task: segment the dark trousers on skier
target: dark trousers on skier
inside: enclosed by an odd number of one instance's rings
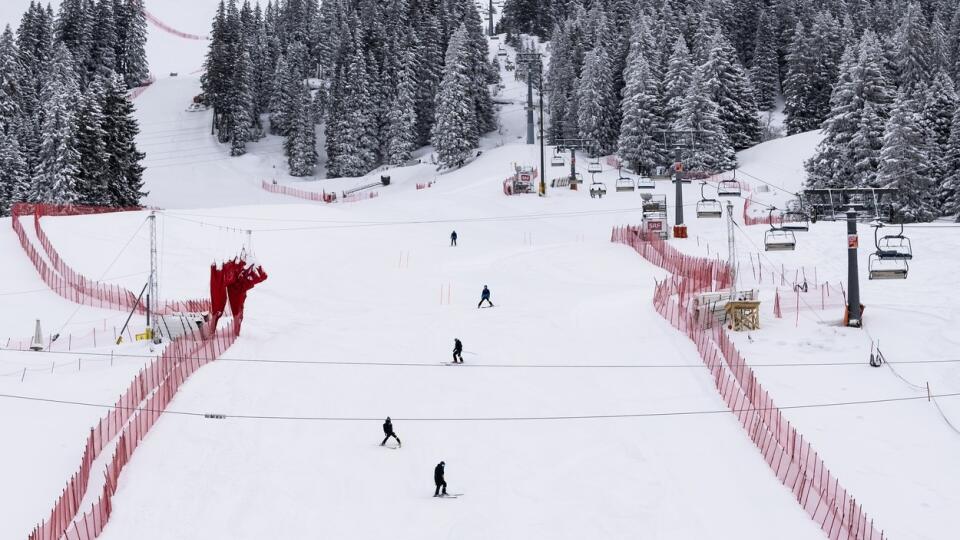
[[[484,301],[488,303],[490,307],[494,307],[489,297],[482,297],[481,301],[477,304],[479,309],[482,305]]]
[[[383,440],[380,446],[384,446],[390,437],[392,437],[397,441],[398,445],[402,445],[402,444],[400,440],[396,435],[396,434],[392,432],[388,434],[387,434]]]
[[[455,237],[451,237],[451,247],[456,247],[457,245],[457,238]]]
[[[443,495],[447,495],[447,486],[446,482],[442,479],[435,479],[436,485],[435,496]],[[442,487],[442,492],[440,491]]]
[[[459,350],[454,350],[453,353],[453,363],[463,363],[462,352]]]

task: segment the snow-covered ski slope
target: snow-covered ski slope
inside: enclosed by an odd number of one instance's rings
[[[502,107],[503,131],[484,139],[485,154],[462,170],[438,175],[428,164],[387,171],[394,181],[375,199],[352,204],[307,203],[260,189],[264,178],[293,183],[273,168],[282,161],[278,141],[262,140],[245,158],[233,159],[209,136],[210,114],[183,112],[200,87],[196,74],[204,47],[162,48],[151,29],[151,61],[165,76],[137,99],[151,204],[165,209],[160,216],[162,298],[203,296],[210,262],[235,254],[253,229],[253,250],[271,277],[251,293],[243,335],[222,361],[203,368],[183,388],[170,409],[289,419],[165,417],[155,426],[123,473],[106,539],[411,538],[823,538],[822,534],[775,478],[731,414],[598,419],[496,420],[492,419],[718,410],[724,407],[692,345],[653,312],[653,282],[666,276],[624,246],[609,244],[611,226],[639,222],[639,193],[614,193],[616,171],[604,170],[609,196],[597,201],[583,191],[551,190],[547,198],[502,195],[501,184],[514,163],[539,164],[535,149],[522,144],[523,105]],[[784,319],[772,317],[774,286],[768,275],[755,284],[750,264],[815,271],[818,282],[846,281],[843,226],[821,222],[799,237],[796,252],[761,254],[764,225],[737,232],[742,285],[761,289],[763,330],[738,336],[738,345],[780,406],[922,396],[960,391],[959,373],[952,363],[894,366],[903,377],[924,388],[910,387],[889,370],[865,367],[872,335],[891,361],[955,358],[958,281],[954,272],[960,238],[955,228],[908,228],[917,257],[905,282],[862,282],[866,330],[841,329],[838,309],[790,311],[793,292],[781,285]],[[951,539],[957,530],[958,436],[927,400],[785,411],[890,539]],[[22,538],[47,512],[75,467],[88,429],[103,413],[101,409],[0,399],[0,434],[18,443],[0,445],[0,538]],[[140,290],[147,267],[146,213],[43,219],[47,232],[68,263],[87,275]],[[111,404],[145,360],[21,353],[0,352],[0,393]],[[46,333],[122,325],[124,314],[78,307],[48,292],[18,245],[7,220],[0,220],[4,282],[0,292],[0,339],[28,337],[39,317]],[[758,189],[762,180],[794,193],[818,136],[813,133],[767,143],[740,154],[744,179]],[[673,242],[691,253],[727,254],[724,221],[695,219],[698,184],[683,188],[691,239]],[[151,12],[183,32],[205,33],[215,2],[147,2]],[[432,467],[445,460],[450,491],[466,495],[443,503],[432,499]],[[389,414],[405,446],[399,451],[380,449],[380,422]],[[338,191],[370,179],[296,183],[305,189]],[[465,342],[465,366],[447,366],[454,336]],[[521,102],[525,89],[505,71],[505,98]],[[788,193],[754,193],[758,203],[783,205]],[[495,309],[475,308],[484,284],[492,289]],[[960,419],[956,397],[938,400],[949,419]],[[852,362],[856,366],[768,367],[781,364]],[[821,293],[811,290],[800,305],[816,305]],[[673,200],[673,185],[663,183],[655,190]],[[117,352],[147,354],[146,347],[123,346]],[[460,234],[458,248],[447,246],[453,228]],[[567,172],[548,165],[547,179]],[[414,184],[435,181],[431,188],[417,191]]]

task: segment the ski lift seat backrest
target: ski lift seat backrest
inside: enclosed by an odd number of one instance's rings
[[[653,178],[642,176],[638,178],[636,185],[637,189],[655,189],[655,184]]]
[[[908,237],[896,235],[898,236],[883,236],[878,242],[878,249],[877,254],[880,259],[902,259],[907,260],[912,259],[912,246]]]
[[[739,183],[734,180],[723,180],[718,183],[718,195],[723,196],[730,196],[737,197],[741,196],[741,189]]]
[[[895,279],[907,279],[909,271],[909,265],[907,260],[898,258],[886,259],[882,258],[879,253],[872,253],[868,262],[868,276],[870,280],[878,279],[882,280]]]
[[[700,218],[718,218],[722,217],[722,206],[719,201],[711,199],[705,199],[698,202],[696,207],[697,217]]]

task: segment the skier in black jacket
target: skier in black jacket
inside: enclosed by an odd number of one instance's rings
[[[477,307],[480,308],[484,301],[488,303],[490,307],[494,306],[490,299],[490,295],[491,295],[490,291],[485,284],[483,290],[481,294],[481,301],[479,302]]]
[[[380,446],[384,446],[388,439],[392,437],[397,441],[398,447],[402,447],[402,443],[393,430],[393,426],[390,417],[387,417],[383,425],[383,429],[385,436]]]
[[[462,352],[462,345],[461,341],[457,338],[455,338],[455,343],[453,351],[453,363],[463,363]]]
[[[445,464],[442,460],[435,468],[434,477],[436,488],[434,497],[443,496],[447,496],[447,490],[446,492],[447,485],[444,478],[444,470]],[[442,492],[440,491],[442,486]]]

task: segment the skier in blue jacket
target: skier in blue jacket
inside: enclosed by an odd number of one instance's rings
[[[490,299],[490,291],[485,284],[481,296],[481,300],[478,304],[478,308],[480,308],[484,301],[488,302],[490,307],[494,307],[494,306]]]

